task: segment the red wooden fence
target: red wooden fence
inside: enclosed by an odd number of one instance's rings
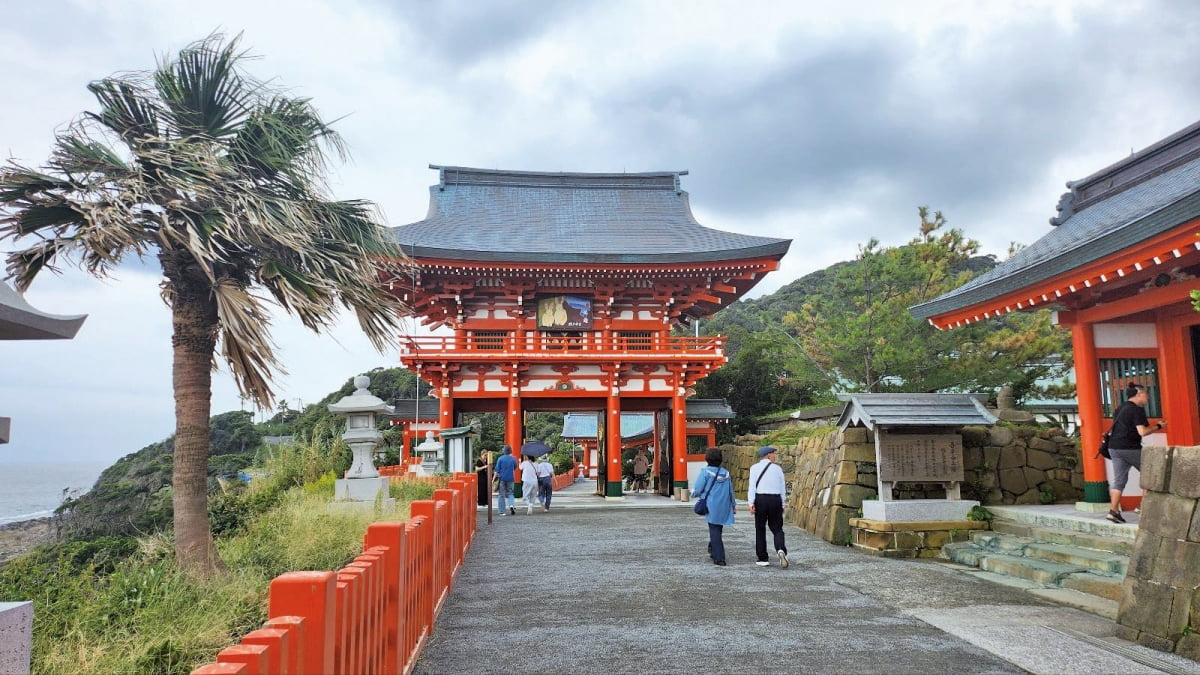
[[[411,673],[422,647],[432,632],[435,619],[449,593],[452,581],[459,570],[476,530],[476,474],[459,472],[449,479],[447,488],[434,491],[433,499],[412,501],[409,521],[370,524],[364,538],[363,553],[337,572],[287,572],[270,583],[267,621],[262,628],[248,633],[241,642],[218,653],[216,662],[195,668],[191,675],[242,674],[315,675],[327,673]]]

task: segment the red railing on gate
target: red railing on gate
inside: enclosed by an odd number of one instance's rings
[[[370,524],[364,538],[363,553],[337,572],[288,572],[270,582],[268,620],[262,628],[248,633],[241,642],[218,653],[216,662],[195,668],[193,675],[241,674],[406,673],[411,672],[448,593],[476,531],[476,474],[459,472],[450,479],[448,488],[435,490],[433,499],[413,501],[409,521]]]

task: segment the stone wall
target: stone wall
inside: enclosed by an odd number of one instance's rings
[[[851,543],[850,519],[860,516],[863,499],[877,499],[877,481],[873,433],[864,428],[850,428],[842,432],[827,426],[798,441],[797,445],[778,445],[777,460],[784,469],[788,484],[787,520],[828,542],[844,545]],[[1037,504],[1047,486],[1057,502],[1072,503],[1082,498],[1082,471],[1076,444],[1058,429],[1001,426],[992,428],[968,427],[963,430],[965,480],[961,497],[987,504]],[[743,436],[736,445],[723,446],[725,467],[732,472],[737,496],[744,499],[747,493],[749,468],[757,461],[756,451],[763,436]],[[945,498],[945,489],[941,485],[901,484],[893,492],[898,499]]]
[[[1142,452],[1141,486],[1144,491],[1137,538],[1125,582],[1117,620],[1118,636],[1163,651],[1173,651],[1195,660],[1200,660],[1200,447],[1146,447]]]
[[[1020,426],[999,425],[992,427],[967,427],[963,429],[965,483],[962,488],[962,498],[978,500],[985,505],[1035,504],[1044,503],[1072,503],[1083,499],[1083,472],[1077,441],[1067,437],[1061,429]]]

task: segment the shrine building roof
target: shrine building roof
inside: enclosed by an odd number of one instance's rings
[[[837,425],[843,430],[850,426],[863,426],[872,430],[879,426],[886,428],[905,426],[930,426],[957,427],[965,425],[993,425],[999,420],[985,408],[980,399],[986,399],[986,394],[891,393],[859,393],[855,394],[839,394],[838,398],[847,402]]]
[[[1063,274],[1119,253],[1148,239],[1168,232],[1189,220],[1200,216],[1200,121],[1081,180],[1068,182],[1069,191],[1062,196],[1057,207],[1058,215],[1050,219],[1052,229],[1035,242],[992,269],[949,292],[909,310],[918,318],[936,317],[1035,286]]]
[[[413,257],[486,262],[510,262],[642,264],[732,261],[766,257],[778,259],[786,253],[792,240],[727,232],[701,226],[691,212],[688,193],[680,188],[680,178],[686,171],[635,173],[562,173],[509,171],[430,165],[439,172],[439,183],[431,186],[429,208],[425,220],[390,229],[394,239]]]

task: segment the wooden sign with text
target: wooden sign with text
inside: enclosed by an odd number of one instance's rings
[[[953,434],[883,435],[880,449],[879,480],[890,482],[960,482],[964,480],[962,439],[958,433]]]

